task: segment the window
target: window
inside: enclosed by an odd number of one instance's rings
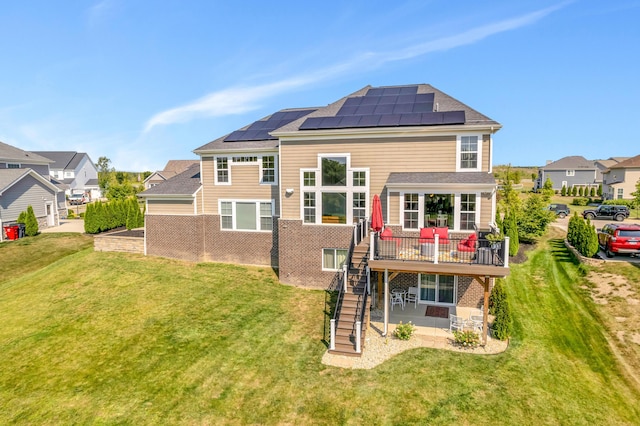
[[[347,224],[347,206],[346,202],[347,194],[343,192],[336,193],[330,192],[322,192],[322,223],[331,224]]]
[[[216,183],[230,183],[229,176],[228,157],[216,157]]]
[[[347,161],[346,157],[322,157],[322,186],[347,186]]]
[[[326,248],[323,251],[323,265],[322,269],[325,270],[335,271],[340,270],[343,266],[346,260],[348,250],[344,249]]]
[[[476,208],[476,194],[461,194],[460,217],[460,230],[473,230],[476,220],[476,216],[475,212]]]
[[[456,283],[454,276],[444,275],[420,274],[419,285],[420,301],[438,303],[451,304],[455,303]]]
[[[617,191],[617,197],[618,199],[622,199],[623,197],[623,188],[618,188]]]
[[[354,171],[353,174],[353,185],[354,187],[359,186],[366,186],[366,172],[364,171]]]
[[[275,156],[262,156],[262,183],[275,183]]]
[[[72,178],[74,177],[74,173],[69,171],[65,171],[64,173],[64,177],[67,178]]]
[[[419,225],[418,223],[419,209],[418,194],[404,194],[404,228],[409,229],[418,229]]]
[[[303,185],[306,187],[315,187],[316,181],[316,173],[313,171],[307,171],[303,172]]]
[[[20,169],[20,164],[14,163],[6,163],[7,169]]]
[[[352,216],[354,224],[359,222],[360,220],[364,220],[366,216],[366,193],[353,193],[353,212]]]
[[[575,176],[575,170],[566,170],[566,176]]]
[[[304,223],[316,223],[316,192],[304,192]]]
[[[233,163],[256,163],[257,161],[257,156],[234,156],[232,159]]]
[[[226,230],[271,231],[273,227],[272,210],[272,202],[258,201],[220,201],[221,228]]]
[[[430,227],[428,226],[453,228],[454,222],[453,218],[454,210],[454,194],[424,194],[424,227]]]
[[[478,136],[461,136],[460,149],[460,169],[478,169]]]

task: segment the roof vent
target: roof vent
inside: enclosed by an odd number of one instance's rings
[[[434,105],[434,112],[438,112],[439,110],[439,103],[436,102]]]

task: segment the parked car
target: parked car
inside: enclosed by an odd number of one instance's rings
[[[595,209],[590,209],[584,210],[582,214],[585,219],[612,219],[618,221],[622,221],[629,216],[629,207],[622,205],[601,205]]]
[[[598,233],[598,240],[600,247],[604,250],[607,257],[612,257],[616,254],[623,254],[640,255],[640,225],[614,224],[606,224]]]
[[[85,204],[89,202],[88,197],[87,197],[83,194],[72,194],[68,197],[68,201],[70,205],[80,205]]]
[[[562,218],[567,217],[570,213],[570,208],[565,204],[559,204],[555,203],[548,206],[548,210],[552,211],[556,213],[557,217]]]

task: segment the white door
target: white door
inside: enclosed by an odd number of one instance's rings
[[[444,275],[419,274],[419,299],[420,303],[433,304],[455,305],[457,289],[457,281],[455,276]]]
[[[50,227],[55,225],[55,219],[54,214],[53,203],[51,202],[46,202],[45,205],[46,216],[47,224]]]

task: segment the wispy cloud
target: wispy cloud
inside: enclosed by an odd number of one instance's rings
[[[516,17],[481,26],[453,35],[439,38],[392,51],[370,52],[358,55],[346,61],[309,73],[262,85],[229,88],[209,94],[190,103],[158,113],[149,119],[144,126],[144,133],[148,132],[156,126],[187,122],[197,118],[222,116],[239,114],[258,109],[263,100],[311,83],[316,83],[353,72],[374,69],[391,62],[411,59],[431,53],[477,43],[490,36],[514,30],[533,24],[550,14],[564,7],[574,1],[567,1],[554,6]]]
[[[90,26],[94,26],[101,21],[107,16],[111,13],[115,6],[114,0],[101,0],[91,6],[88,10],[88,22]]]

